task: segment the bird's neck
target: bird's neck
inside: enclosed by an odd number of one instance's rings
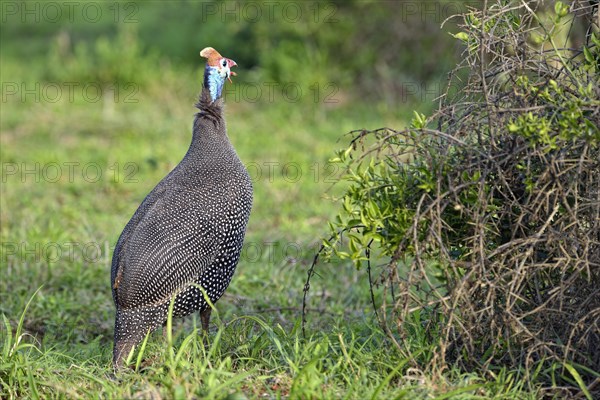
[[[210,89],[205,86],[203,89],[195,106],[200,110],[195,116],[193,126],[193,135],[190,147],[191,152],[201,151],[205,152],[211,149],[222,147],[230,147],[231,145],[227,136],[225,122],[223,116],[223,100],[220,98],[215,101],[211,99]]]
[[[221,98],[223,86],[224,86],[225,80],[219,73],[217,68],[212,66],[207,65],[204,72],[203,87],[209,91],[210,97],[212,101],[216,101]]]

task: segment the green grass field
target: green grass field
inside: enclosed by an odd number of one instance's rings
[[[132,371],[114,377],[110,368],[114,311],[110,288],[110,263],[114,244],[127,221],[147,193],[177,164],[189,146],[195,98],[200,88],[201,61],[196,72],[164,66],[156,69],[143,87],[118,86],[98,97],[78,86],[70,97],[67,86],[49,86],[43,61],[27,67],[22,60],[2,59],[3,91],[1,118],[1,210],[0,311],[4,319],[0,327],[0,398],[300,398],[465,399],[476,398],[536,398],[536,391],[507,373],[485,378],[452,370],[432,371],[399,355],[387,341],[373,314],[365,272],[343,263],[321,264],[311,283],[306,338],[300,330],[303,287],[309,265],[338,206],[334,201],[342,188],[332,185],[338,172],[326,161],[347,144],[343,135],[354,128],[403,127],[412,113],[410,106],[397,110],[366,104],[340,102],[332,105],[315,100],[250,102],[236,96],[245,86],[234,86],[226,108],[229,136],[254,180],[255,200],[242,257],[226,295],[217,304],[206,346],[198,330],[198,317],[173,321],[172,337],[155,332],[131,361]],[[432,344],[416,331],[406,346],[426,352]]]
[[[402,124],[410,109],[396,115],[383,114],[372,108],[349,106],[323,110],[317,105],[229,102],[226,112],[230,137],[254,178],[255,202],[243,255],[228,293],[217,303],[207,347],[203,346],[196,317],[174,323],[171,343],[158,332],[151,336],[143,354],[131,360],[135,370],[114,379],[110,365],[114,311],[109,284],[110,258],[118,235],[144,196],[183,156],[189,142],[194,98],[200,82],[192,74],[177,81],[166,73],[170,90],[164,90],[160,81],[137,94],[137,103],[106,102],[90,103],[76,96],[72,102],[65,96],[55,103],[16,98],[2,104],[2,253],[1,309],[4,319],[1,332],[0,393],[2,398],[180,398],[199,397],[240,399],[253,397],[332,398],[502,398],[527,397],[507,375],[493,382],[454,371],[432,372],[412,366],[391,349],[373,316],[365,273],[342,263],[321,264],[311,286],[306,339],[300,334],[301,306],[305,274],[328,221],[338,208],[333,200],[340,189],[331,185],[336,172],[326,163],[335,150],[345,145],[342,135],[352,129]],[[406,346],[431,346],[418,337]]]

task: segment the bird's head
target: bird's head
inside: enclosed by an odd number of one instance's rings
[[[220,98],[225,81],[227,79],[231,82],[230,77],[237,74],[231,70],[232,67],[237,65],[235,61],[224,57],[212,47],[205,47],[200,53],[201,56],[207,58],[207,63],[204,74],[204,86],[209,90],[211,98],[213,102]]]

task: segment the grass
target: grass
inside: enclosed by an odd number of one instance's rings
[[[199,322],[196,316],[174,323],[172,340],[165,340],[159,332],[151,335],[142,352],[132,357],[133,371],[114,377],[110,365],[114,312],[109,283],[111,251],[123,227],[148,191],[180,161],[189,143],[194,100],[199,86],[198,72],[164,68],[135,95],[136,102],[115,101],[112,95],[91,103],[77,91],[72,101],[65,95],[55,102],[13,96],[2,105],[0,156],[2,163],[1,208],[0,311],[4,319],[0,331],[0,398],[183,398],[198,397],[232,399],[257,398],[536,398],[536,392],[504,371],[495,380],[451,371],[428,371],[394,351],[374,321],[365,274],[344,263],[322,265],[311,285],[307,338],[300,331],[302,293],[306,272],[327,223],[338,207],[333,200],[341,188],[331,187],[335,172],[326,162],[345,142],[338,139],[348,130],[403,125],[411,112],[409,108],[394,112],[383,112],[377,106],[341,104],[334,108],[312,103],[228,101],[226,115],[230,137],[254,178],[255,202],[242,257],[231,285],[223,299],[217,303],[206,345],[198,331]],[[2,59],[3,77],[28,84],[44,83],[41,68],[28,69],[14,59]],[[430,346],[415,328],[413,340],[405,344],[426,350]]]

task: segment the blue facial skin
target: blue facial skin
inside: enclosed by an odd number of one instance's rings
[[[205,69],[204,76],[204,86],[208,88],[213,102],[220,98],[225,81],[228,75],[226,70],[213,66],[207,65]]]

